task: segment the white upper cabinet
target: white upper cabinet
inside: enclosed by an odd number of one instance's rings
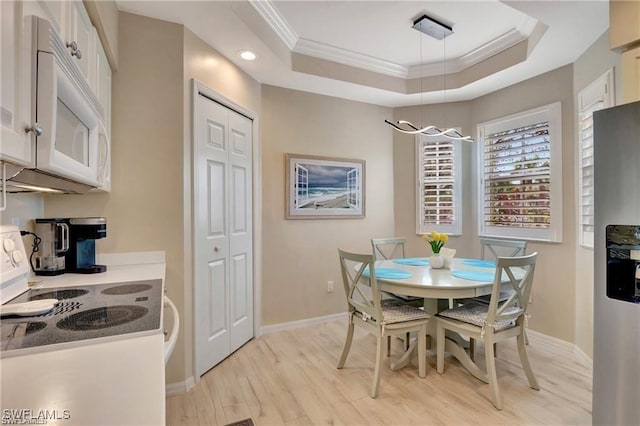
[[[31,62],[30,58],[31,48],[31,41],[28,22],[23,19],[23,2],[0,1],[0,20],[2,24],[0,28],[1,45],[0,72],[1,85],[0,107],[1,141],[0,159],[13,163],[27,166],[32,164],[33,133],[24,130],[33,124],[31,120]]]
[[[94,29],[82,1],[78,0],[55,1],[45,0],[36,0],[37,7],[31,12],[50,21],[58,34],[67,46],[69,54],[74,57],[83,76],[91,83],[94,77],[92,74],[94,68],[92,63],[95,54],[94,37]]]
[[[103,115],[102,119],[107,135],[110,136],[111,124],[111,98],[112,72],[105,52],[97,34],[94,34],[95,66],[95,80],[92,86],[100,104],[103,109]]]
[[[67,1],[67,18],[62,35],[62,37],[69,50],[69,53],[76,59],[81,72],[90,84],[94,78],[92,74],[93,70],[92,63],[94,59],[94,29],[82,1]]]
[[[39,7],[39,11],[34,11],[34,13],[41,17],[46,19],[51,22],[58,34],[62,35],[68,8],[67,1],[37,0],[36,2]]]

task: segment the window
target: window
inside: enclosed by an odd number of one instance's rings
[[[424,234],[434,231],[459,236],[462,232],[462,199],[461,152],[461,142],[442,137],[432,137],[419,134],[416,138],[416,173],[418,177],[417,206],[417,234]]]
[[[593,248],[594,234],[594,221],[593,174],[594,168],[593,155],[594,151],[593,140],[593,113],[598,110],[613,106],[613,70],[610,69],[578,94],[578,137],[577,141],[578,161],[578,179],[577,183],[578,203],[578,226],[579,244],[583,246]]]
[[[562,241],[562,170],[561,107],[560,102],[484,123],[478,124],[479,194],[478,206],[479,230],[481,236],[492,236],[558,242]]]

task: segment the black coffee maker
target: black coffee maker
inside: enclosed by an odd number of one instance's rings
[[[106,265],[96,265],[95,240],[106,237],[106,218],[102,217],[86,217],[84,218],[74,218],[62,219],[68,224],[69,232],[69,248],[65,255],[65,272],[90,274],[104,272],[106,271]]]

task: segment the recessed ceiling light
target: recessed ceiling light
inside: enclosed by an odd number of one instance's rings
[[[239,56],[243,59],[248,61],[252,61],[256,59],[257,57],[257,55],[253,52],[249,50],[240,50],[238,53]]]

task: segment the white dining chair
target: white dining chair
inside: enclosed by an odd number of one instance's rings
[[[496,238],[481,237],[480,240],[481,253],[480,258],[486,260],[495,260],[501,257],[525,256],[527,247],[527,241],[521,240],[511,240]],[[489,304],[490,299],[490,295],[484,295],[469,299],[472,301]],[[500,301],[505,301],[513,292],[507,289],[500,292]],[[474,341],[470,339],[469,347],[469,351],[472,358],[474,357]],[[525,332],[525,343],[529,345],[528,338]],[[494,354],[497,354],[497,345],[494,345]]]
[[[375,238],[371,239],[372,250],[375,261],[382,260],[389,260],[401,258],[405,258],[406,254],[405,247],[406,243],[406,239],[401,237],[392,237],[388,238]],[[384,292],[389,296],[416,307],[423,307],[425,299],[417,297]],[[410,335],[409,333],[404,337],[405,349],[408,349],[410,342]],[[387,356],[390,356],[391,340],[391,336],[389,336],[387,340]]]
[[[405,252],[406,238],[393,237],[391,238],[375,238],[371,239],[372,250],[375,261],[382,260],[390,260],[406,257]],[[404,302],[416,307],[422,307],[424,303],[424,299],[422,298],[397,294],[393,294],[394,297]]]
[[[422,310],[395,299],[383,299],[378,287],[376,278],[374,257],[370,254],[357,254],[338,250],[344,288],[348,306],[349,317],[347,334],[344,346],[337,368],[341,370],[344,366],[351,347],[354,333],[354,326],[358,325],[376,337],[377,341],[374,374],[370,397],[377,398],[383,357],[383,342],[385,337],[402,335],[412,332],[417,333],[418,345],[418,353],[419,377],[426,378],[426,341],[427,325],[430,315]]]
[[[484,342],[487,381],[490,386],[493,405],[498,409],[502,409],[502,402],[498,385],[494,353],[494,343],[515,337],[521,362],[531,388],[538,390],[539,386],[529,362],[524,341],[527,309],[532,287],[537,253],[515,257],[498,257],[496,269],[489,305],[472,301],[437,314],[437,373],[444,373],[445,331],[450,330]],[[512,294],[504,301],[500,301],[500,292],[503,285],[504,276],[508,277]]]

